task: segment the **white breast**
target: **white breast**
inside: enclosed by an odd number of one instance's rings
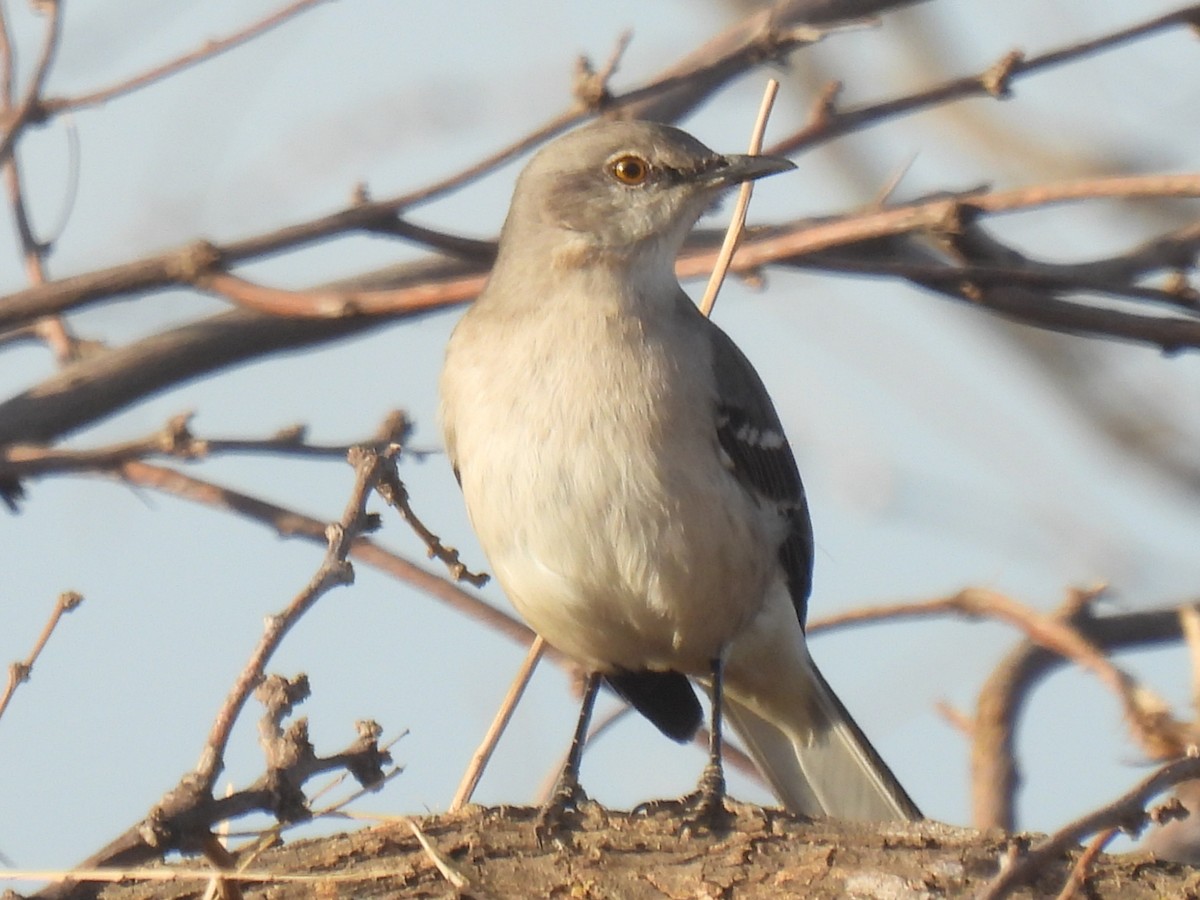
[[[507,329],[504,342],[489,341],[487,353],[454,358],[472,327],[496,328],[482,307],[466,315],[447,350],[459,376],[443,386],[443,413],[471,519],[496,576],[523,618],[554,646],[586,666],[597,670],[655,668],[701,674],[760,609],[785,526],[773,509],[760,507],[722,466],[713,420],[715,398],[712,383],[683,374],[681,362],[701,361],[700,371],[710,373],[708,342],[693,317],[678,312],[640,318],[598,310],[541,328],[536,318]],[[663,341],[668,328],[686,333],[684,354],[669,352]]]

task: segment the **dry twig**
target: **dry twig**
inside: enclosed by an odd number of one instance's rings
[[[23,97],[15,107],[11,106],[11,86],[14,80],[12,68],[15,53],[8,34],[4,13],[0,9],[0,34],[3,42],[0,49],[3,53],[6,85],[2,125],[5,130],[0,139],[0,163],[5,163],[10,159],[17,141],[27,127],[40,118],[41,92],[54,60],[60,42],[63,0],[43,0],[36,7],[46,16],[46,26],[41,49]]]
[[[544,639],[537,634],[531,643],[527,654],[482,741],[472,758],[462,778],[449,807],[449,812],[454,812],[469,802],[502,734],[506,728],[544,652],[546,645]]]
[[[1056,666],[1070,660],[1095,674],[1121,701],[1130,730],[1150,759],[1170,759],[1183,753],[1191,739],[1191,731],[1170,716],[1166,704],[1130,678],[1107,658],[1107,651],[1180,639],[1181,629],[1176,608],[1100,618],[1091,615],[1090,604],[1098,592],[1072,591],[1062,609],[1053,616],[1044,615],[991,590],[970,588],[950,596],[927,601],[867,607],[809,622],[809,634],[850,625],[947,614],[1003,621],[1020,629],[1028,639],[999,665],[980,692],[975,719],[971,722],[973,821],[976,827],[1014,829],[1014,798],[1019,779],[1014,752],[1015,728],[1021,707],[1036,681]]]
[[[202,63],[255,39],[326,0],[293,0],[272,13],[222,38],[208,39],[199,47],[158,65],[108,86],[70,97],[51,97],[40,101],[40,113],[45,118],[108,103],[161,81],[186,69]]]
[[[746,181],[741,185],[733,214],[715,261],[711,276],[699,305],[701,312],[706,316],[710,316],[718,294],[730,265],[735,250],[741,238],[749,205],[753,191],[753,181]],[[769,79],[767,83],[749,144],[748,155],[760,154],[768,119],[780,84],[774,79]]]
[[[72,611],[84,601],[82,595],[73,591],[67,591],[60,595],[48,620],[30,652],[25,659],[11,663],[9,667],[9,677],[4,692],[0,696],[0,718],[3,716],[18,686],[30,679],[33,667],[64,614]]]
[[[1074,900],[1086,886],[1088,874],[1096,859],[1120,831],[1116,828],[1109,828],[1100,832],[1080,855],[1072,869],[1067,881],[1055,900]]]
[[[1145,807],[1148,801],[1165,790],[1183,781],[1200,778],[1200,758],[1186,758],[1165,765],[1128,792],[1110,803],[1071,822],[1021,856],[1011,865],[1004,868],[980,894],[978,900],[999,900],[1009,895],[1012,890],[1036,876],[1041,867],[1058,858],[1089,835],[1111,828],[1134,834],[1138,834],[1151,818]]]

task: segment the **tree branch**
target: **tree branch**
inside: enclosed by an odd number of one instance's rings
[[[103,88],[75,96],[47,98],[40,103],[41,115],[46,118],[106,103],[137,91],[240,46],[281,25],[311,8],[328,0],[292,0],[292,2],[261,19],[223,38],[210,39],[198,48],[138,74]]]
[[[46,27],[40,52],[23,99],[15,109],[5,109],[2,125],[6,130],[0,138],[0,163],[8,162],[17,141],[27,126],[40,119],[40,93],[54,60],[61,36],[62,0],[41,0],[35,7],[46,15]],[[8,72],[5,77],[12,84],[12,70],[13,50],[7,35],[7,26],[4,24],[5,66]]]
[[[807,124],[796,132],[778,141],[766,151],[771,155],[786,155],[896,117],[962,99],[987,96],[997,99],[1008,99],[1012,82],[1019,78],[1099,52],[1109,50],[1128,42],[1179,27],[1197,27],[1200,22],[1200,4],[1193,4],[1175,11],[1107,34],[1030,57],[1017,50],[1011,51],[995,63],[975,75],[955,79],[895,98],[842,111],[835,110],[834,99],[840,85],[832,85],[819,97]]]

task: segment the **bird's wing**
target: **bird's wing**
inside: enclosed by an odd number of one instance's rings
[[[806,497],[798,468],[767,390],[749,361],[728,336],[715,325],[710,323],[713,340],[713,363],[717,389],[717,439],[731,466],[733,473],[745,488],[763,501],[774,504],[788,523],[788,532],[778,552],[786,576],[789,592],[801,625],[805,622],[807,602],[812,582],[813,538]]]
[[[725,677],[726,713],[780,799],[795,813],[872,821],[919,819],[921,813],[829,686],[805,650],[803,628],[812,579],[813,537],[806,499],[798,468],[766,389],[746,357],[721,330],[711,323],[714,373],[717,386],[717,439],[736,478],[762,502],[775,504],[789,526],[778,552],[787,590],[797,621],[787,621],[790,612],[781,591],[767,596],[763,612],[732,646]]]

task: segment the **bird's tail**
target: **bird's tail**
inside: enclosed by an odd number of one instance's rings
[[[723,693],[725,718],[738,732],[761,771],[787,809],[798,814],[868,821],[898,821],[922,819],[922,814],[804,652],[801,666],[793,668],[793,674],[801,674],[804,684],[789,684],[790,703],[769,703],[769,708],[749,697],[739,697],[735,685],[728,685]]]

